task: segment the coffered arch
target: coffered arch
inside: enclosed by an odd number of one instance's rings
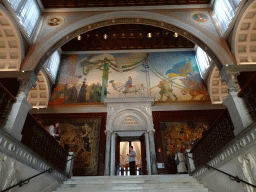
[[[18,27],[10,14],[3,5],[0,4],[0,57],[0,71],[19,71],[21,63],[24,57],[24,49],[23,40],[19,30]]]
[[[250,0],[246,5],[240,16],[236,25],[235,28],[232,41],[232,50],[235,55],[237,62],[237,64],[256,64],[256,1],[254,0]]]
[[[81,19],[75,22],[69,22],[70,24],[55,33],[50,34],[52,35],[44,38],[39,42],[32,46],[28,53],[28,57],[24,60],[23,64],[22,69],[30,71],[33,70],[39,72],[44,63],[49,56],[57,49],[63,45],[71,39],[81,34],[91,30],[106,26],[120,24],[139,24],[150,25],[166,29],[167,30],[174,31],[178,33],[186,38],[190,40],[202,48],[212,59],[218,67],[218,68],[222,68],[222,64],[234,64],[233,59],[229,53],[220,45],[218,40],[205,32],[200,31],[200,28],[187,22],[182,21],[178,19],[156,13],[139,11],[119,11],[117,12],[105,13]]]

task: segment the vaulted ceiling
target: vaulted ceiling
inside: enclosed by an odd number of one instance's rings
[[[133,6],[145,6],[166,5],[180,5],[201,4],[209,4],[211,0],[42,0],[42,2],[45,8],[79,8],[100,7],[114,7]]]
[[[147,25],[135,24],[122,24],[118,25],[114,25],[100,28],[83,34],[78,38],[82,39],[75,38],[68,42],[62,46],[62,51],[85,51],[108,50],[115,50],[148,49],[181,49],[194,48],[195,44],[189,40],[180,35],[175,37],[174,32],[169,31],[164,29],[152,26]]]

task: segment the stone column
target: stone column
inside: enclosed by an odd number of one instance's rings
[[[74,159],[75,155],[74,152],[69,152],[69,157],[68,155],[67,160],[66,171],[65,171],[70,177],[73,176],[72,170],[73,170]]]
[[[151,168],[152,172],[151,170],[152,175],[156,175],[157,173],[156,158],[155,142],[154,138],[154,134],[155,130],[151,130],[147,133],[149,133],[149,138],[150,152]]]
[[[193,154],[189,151],[191,151],[191,149],[186,149],[185,153],[184,154],[188,156],[187,158],[186,156],[186,160],[188,167],[188,171],[189,175],[193,175],[191,174],[195,169],[194,160],[192,159],[190,159],[193,158]],[[188,158],[190,157],[191,157],[192,158]]]
[[[145,132],[145,136],[146,146],[146,153],[147,167],[148,175],[151,175],[151,165],[150,156],[150,152],[149,139],[148,132]]]
[[[113,132],[111,136],[111,160],[110,167],[111,171],[110,172],[110,176],[114,176],[115,174],[115,148],[116,142],[115,144],[116,140],[116,136],[114,132]]]
[[[4,131],[8,133],[12,136],[19,141],[21,141],[22,137],[21,133],[29,110],[32,109],[32,105],[27,101],[27,97],[29,92],[31,88],[36,86],[35,82],[37,81],[37,78],[35,73],[30,73],[30,76],[28,76],[28,79],[22,80],[22,83],[20,87],[19,92],[16,98],[17,99],[15,103],[14,103],[12,107],[6,123],[3,129]]]
[[[107,135],[106,138],[106,142],[105,157],[105,169],[104,174],[105,176],[109,176],[110,174],[110,160],[111,152],[110,154],[111,150],[110,151],[111,147],[111,137],[112,133],[111,131],[107,131],[106,129],[105,134]]]
[[[234,126],[235,127],[234,132],[235,136],[242,132],[245,129],[251,124],[253,123],[253,121],[250,115],[245,103],[243,99],[237,96],[239,91],[241,90],[237,80],[237,76],[239,75],[239,72],[230,72],[227,67],[223,67],[220,72],[221,77],[223,82],[226,82],[229,88],[229,92],[228,96],[224,99],[223,104],[226,106],[228,110]]]

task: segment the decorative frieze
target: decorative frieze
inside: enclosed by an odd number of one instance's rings
[[[7,134],[0,130],[0,152],[4,154],[9,157],[13,158],[21,163],[26,165],[40,172],[47,170],[52,167],[39,156],[35,154],[30,150],[17,141]],[[55,170],[50,174],[53,176],[58,180],[63,180],[67,179],[67,176],[62,173],[61,173],[56,170]],[[5,161],[3,159],[0,164],[0,170],[2,170]]]

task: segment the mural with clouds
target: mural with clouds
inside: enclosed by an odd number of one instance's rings
[[[52,94],[49,105],[53,105],[72,104],[76,103],[93,104],[102,103],[105,97],[146,97],[150,96],[155,97],[155,102],[199,101],[210,101],[208,93],[200,76],[194,52],[160,52],[148,53],[142,52],[140,53],[125,53],[103,54],[91,54],[69,55],[63,55],[63,56],[56,85]]]

